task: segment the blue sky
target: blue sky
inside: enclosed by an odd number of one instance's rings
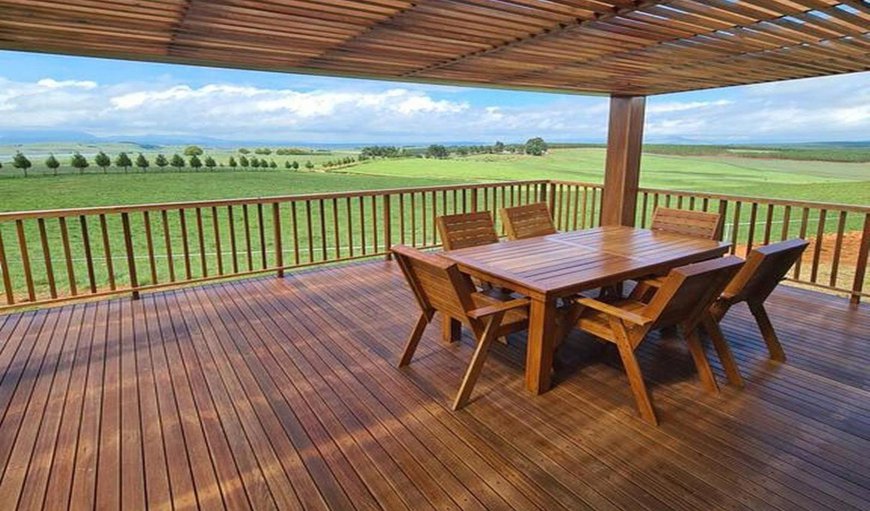
[[[469,141],[490,142],[496,139],[514,143],[537,135],[553,141],[603,141],[606,133],[608,102],[606,97],[553,94],[334,78],[0,51],[0,134],[21,131],[81,131],[100,136],[206,137],[226,140],[298,143],[410,143]],[[867,140],[870,132],[870,72],[839,76],[657,96],[648,99],[645,137],[648,142],[673,141],[723,143],[789,142]]]

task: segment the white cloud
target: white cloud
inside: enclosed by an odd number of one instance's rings
[[[147,83],[102,84],[91,80],[61,80],[46,78],[33,82],[0,79],[0,130],[41,129],[86,131],[100,136],[175,135],[205,136],[230,140],[291,142],[364,142],[405,143],[434,141],[519,141],[539,135],[552,140],[605,140],[608,108],[607,98],[602,97],[470,92],[466,89],[343,80],[330,87],[328,79],[318,79],[315,88],[283,88],[234,83],[215,83],[198,86],[162,79]],[[646,141],[685,139],[703,142],[846,140],[866,139],[870,129],[870,73],[651,97],[647,103]]]
[[[51,89],[66,88],[71,88],[92,89],[98,86],[97,82],[86,80],[64,80],[60,81],[49,78],[42,79],[37,82],[39,86]]]

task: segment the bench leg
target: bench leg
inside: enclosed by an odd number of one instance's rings
[[[755,318],[760,331],[768,349],[771,359],[780,362],[786,362],[786,356],[777,336],[773,326],[765,309],[761,303],[751,303],[750,301],[749,306],[750,310]]]
[[[425,313],[421,313],[409,337],[403,354],[399,362],[398,367],[402,367],[408,365],[412,358],[424,331],[430,320],[429,316]]]

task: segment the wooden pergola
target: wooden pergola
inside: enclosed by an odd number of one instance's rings
[[[870,7],[862,0],[413,0],[264,0],[0,0],[0,48],[17,50],[300,73],[576,93],[608,94],[612,97],[602,221],[630,225],[634,220],[646,95],[865,71],[870,69]]]

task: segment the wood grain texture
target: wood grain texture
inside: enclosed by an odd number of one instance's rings
[[[870,11],[865,2],[853,0],[743,0],[738,3],[722,0],[605,0],[571,1],[518,0],[509,1],[467,0],[413,2],[408,0],[326,1],[171,0],[156,2],[69,0],[0,0],[0,48],[20,50],[236,68],[425,82],[628,95],[644,95],[864,71],[870,68],[867,27]]]
[[[272,509],[280,502],[312,509],[661,509],[856,510],[867,509],[870,467],[867,457],[867,409],[870,309],[865,305],[849,309],[844,299],[781,285],[765,304],[789,355],[789,364],[770,364],[749,310],[739,303],[721,323],[745,378],[744,390],[725,385],[717,396],[699,391],[687,346],[653,335],[634,352],[662,425],[653,429],[637,420],[619,354],[575,331],[560,350],[554,390],[532,399],[523,391],[524,335],[511,336],[509,345],[494,343],[471,404],[457,414],[449,411],[450,401],[474,351],[472,338],[445,347],[434,328],[424,334],[412,366],[400,372],[393,365],[419,310],[396,264],[379,261],[237,281],[148,294],[137,301],[101,301],[0,316],[0,451],[5,456],[0,485],[5,509],[91,507],[98,501],[107,508],[192,509]],[[722,366],[710,360],[716,378],[724,378]]]

